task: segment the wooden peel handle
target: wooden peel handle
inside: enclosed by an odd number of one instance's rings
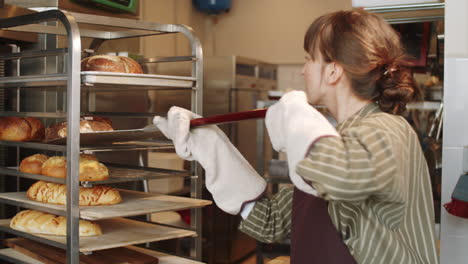
[[[207,125],[215,125],[220,124],[231,123],[244,120],[265,118],[266,114],[267,108],[257,109],[247,111],[231,113],[224,114],[207,117],[192,119],[190,123],[190,127],[193,128],[200,126]]]

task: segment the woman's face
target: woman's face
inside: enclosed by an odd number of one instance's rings
[[[309,57],[311,56],[306,56],[306,61],[304,65],[302,70],[302,74],[304,78],[305,84],[305,91],[307,95],[309,103],[314,104],[318,104],[323,103],[324,96],[326,95],[327,90],[325,85],[323,73],[324,73],[324,67],[325,63],[322,58],[321,54],[318,53],[314,60]]]

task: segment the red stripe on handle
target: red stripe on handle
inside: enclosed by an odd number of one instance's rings
[[[192,119],[190,123],[190,127],[193,128],[200,126],[207,125],[213,125],[229,123],[245,120],[254,119],[258,119],[265,118],[266,114],[267,108],[257,109],[247,111],[231,113],[224,114],[207,117]]]

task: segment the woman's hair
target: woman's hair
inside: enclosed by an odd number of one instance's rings
[[[361,98],[376,101],[383,111],[394,114],[402,114],[406,109],[406,103],[422,98],[422,91],[414,80],[406,53],[403,48],[399,36],[388,23],[378,16],[362,10],[356,9],[347,11],[340,11],[321,16],[312,23],[305,36],[304,43],[304,48],[310,55],[313,60],[319,51],[325,62],[336,62],[342,66],[346,75],[350,80],[352,88],[355,94]]]

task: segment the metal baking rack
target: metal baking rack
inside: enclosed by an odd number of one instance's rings
[[[123,89],[127,86],[132,86],[132,88],[136,86],[163,87],[171,87],[175,89],[190,89],[193,87],[193,83],[196,81],[194,77],[145,74],[130,74],[124,73],[102,72],[84,71],[86,72],[81,72],[81,81],[83,85],[90,86],[97,84],[103,84],[112,85],[117,88]],[[5,77],[0,80],[0,87],[10,87],[17,86],[26,87],[49,86],[56,86],[65,85],[67,81],[67,74],[50,74],[48,75],[38,75],[14,77]],[[0,59],[4,59],[0,55]]]
[[[197,199],[152,193],[148,193],[119,189],[122,198],[122,202],[118,204],[101,206],[80,206],[80,218],[88,220],[94,220],[111,219],[117,217],[126,217],[135,216],[143,214],[186,209],[202,207],[210,204],[210,201]],[[30,209],[39,210],[58,215],[66,216],[66,210],[64,205],[46,204],[36,201],[31,200],[27,197],[26,192],[9,192],[7,193],[0,193],[0,201],[5,203]]]
[[[80,186],[91,187],[94,185],[109,184],[125,182],[155,179],[161,179],[177,177],[188,177],[192,178],[197,176],[191,175],[190,171],[182,171],[157,168],[140,167],[127,165],[105,163],[105,164],[109,171],[109,179],[100,181],[81,181]],[[52,177],[43,175],[26,173],[18,171],[18,167],[0,167],[0,174],[15,176],[37,180],[41,180],[54,183],[65,184],[65,179]]]
[[[172,143],[167,140],[152,140],[150,141],[135,141],[119,142],[115,142],[111,144],[104,145],[88,146],[80,146],[79,151],[89,151],[98,152],[111,151],[134,150],[154,150],[173,149],[174,147]],[[4,141],[0,141],[0,145],[14,147],[47,150],[52,151],[66,152],[68,146],[64,145],[50,144],[38,142],[20,142]]]
[[[113,248],[158,241],[183,237],[196,236],[196,232],[194,231],[160,225],[122,218],[114,218],[94,221],[101,227],[103,234],[96,237],[86,237],[80,238],[80,242],[77,251],[85,253],[92,252],[98,250]],[[61,236],[37,234],[33,234],[11,229],[9,226],[10,219],[0,219],[0,230],[9,233],[34,240],[63,249],[67,249],[67,238]]]
[[[67,157],[67,179],[52,179],[46,176],[23,173],[12,167],[0,167],[0,173],[6,175],[67,184],[67,205],[57,209],[50,208],[45,204],[30,205],[28,200],[13,201],[15,196],[24,197],[24,193],[3,193],[0,201],[28,208],[37,208],[67,216],[67,237],[59,237],[30,234],[14,230],[9,227],[9,219],[0,219],[0,230],[19,236],[25,237],[65,249],[67,253],[67,264],[79,264],[79,252],[87,252],[113,247],[117,247],[183,237],[194,237],[190,257],[196,260],[201,260],[201,207],[212,202],[197,200],[201,197],[202,183],[199,177],[200,167],[193,161],[189,171],[174,171],[145,168],[109,166],[112,176],[110,180],[98,183],[109,183],[175,176],[190,178],[190,196],[193,201],[185,201],[172,208],[197,208],[191,210],[191,230],[180,229],[121,218],[121,216],[137,215],[131,208],[119,207],[114,218],[99,220],[105,234],[99,237],[79,238],[78,227],[80,215],[86,211],[78,206],[79,188],[79,151],[107,151],[165,149],[173,149],[172,143],[152,140],[128,142],[118,142],[103,146],[81,146],[79,132],[80,102],[89,98],[81,94],[96,91],[122,90],[130,86],[145,90],[150,89],[161,90],[184,89],[191,91],[191,110],[201,115],[203,63],[201,44],[190,28],[184,25],[166,24],[75,13],[58,10],[51,10],[22,16],[0,19],[0,29],[7,30],[66,36],[68,47],[42,50],[15,52],[0,55],[0,60],[18,61],[24,59],[52,56],[63,58],[63,73],[32,75],[21,75],[0,77],[0,88],[16,91],[16,100],[20,100],[19,93],[23,90],[57,91],[63,94],[63,99],[66,110],[58,109],[54,112],[22,112],[19,105],[12,111],[0,112],[0,116],[29,116],[41,118],[65,119],[68,124],[66,145],[57,145],[38,142],[16,142],[0,141],[1,146],[19,149],[36,149],[46,151],[63,152]],[[81,38],[93,38],[90,49],[97,50],[103,41],[115,39],[136,38],[175,33],[180,33],[190,41],[191,55],[164,58],[160,61],[191,61],[192,70],[190,76],[180,76],[86,72],[80,72],[81,48]],[[21,263],[23,256],[11,253],[10,249],[0,250],[0,259],[13,260]],[[105,113],[109,115],[149,118],[152,114],[119,113]],[[147,208],[138,213],[144,214],[161,211],[161,208]],[[182,263],[200,263],[180,258],[176,258]],[[92,185],[88,181],[83,185]],[[195,205],[194,201],[203,201]],[[169,205],[163,210],[170,210]]]
[[[128,74],[124,73],[104,72],[100,72],[87,71],[81,72],[82,78],[82,82],[84,85],[105,84],[119,85],[126,86],[124,85],[140,86],[161,86],[166,87],[187,88],[192,89],[195,78],[191,77],[181,76],[157,75],[153,74]]]

